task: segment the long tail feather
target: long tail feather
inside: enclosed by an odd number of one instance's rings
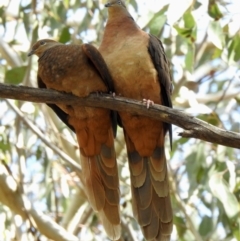
[[[133,145],[125,132],[125,138],[127,146],[129,163],[131,178],[132,199],[134,215],[140,225],[144,235],[147,240],[162,241],[169,241],[172,229],[173,216],[170,198],[169,189],[166,160],[163,146],[157,146],[150,157],[141,157],[135,149],[133,152]]]
[[[113,142],[111,142],[109,146],[106,144],[101,145],[99,154],[91,157],[85,155],[83,150],[81,150],[81,162],[82,170],[84,174],[86,191],[89,201],[94,210],[98,212],[100,218],[106,232],[110,239],[114,240],[118,240],[121,236],[120,213],[119,203],[120,201],[119,182],[117,165]]]

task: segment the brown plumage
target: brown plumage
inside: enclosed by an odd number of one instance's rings
[[[111,122],[110,111],[106,109],[64,105],[55,105],[51,104],[50,106],[58,115],[76,134],[80,149],[80,159],[82,168],[82,172],[85,179],[84,186],[90,203],[95,211],[98,211],[102,222],[109,237],[114,240],[119,239],[121,233],[120,224],[119,202],[120,198],[118,173],[114,145],[114,137]],[[39,57],[38,64],[38,84],[40,88],[48,88],[66,92],[81,97],[87,96],[93,92],[106,92],[112,88],[111,83],[111,78],[106,65],[100,54],[95,47],[87,44],[79,45],[64,45],[53,40],[43,39],[34,44],[28,56],[35,54]]]
[[[162,44],[156,37],[146,33],[139,28],[127,10],[122,0],[111,0],[106,5],[109,14],[102,42],[99,49],[108,66],[113,79],[116,94],[121,94],[122,96],[139,100],[150,99],[155,103],[167,106],[172,107],[170,96],[171,90],[171,80],[167,61]],[[131,177],[132,199],[133,209],[134,215],[141,227],[143,234],[147,240],[155,240],[166,241],[171,239],[173,217],[169,189],[166,159],[164,149],[164,141],[166,132],[169,131],[171,141],[171,125],[156,120],[130,113],[121,112],[119,113],[124,131],[128,155],[129,165]]]

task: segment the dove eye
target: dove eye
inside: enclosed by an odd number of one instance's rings
[[[45,43],[45,41],[40,41],[40,45],[44,45]]]
[[[118,1],[118,4],[121,5],[121,1]]]

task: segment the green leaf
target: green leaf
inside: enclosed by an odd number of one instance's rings
[[[187,231],[186,222],[182,217],[175,215],[174,216],[174,223],[176,226],[177,231],[179,236],[181,237],[184,236],[184,235],[186,232]]]
[[[62,2],[60,0],[59,2],[59,6],[57,8],[57,17],[59,17],[55,19],[59,19],[61,22],[65,22],[66,18],[66,13],[65,8]]]
[[[179,20],[191,5],[193,1],[194,0],[182,0],[180,1],[171,1],[171,4],[170,2],[167,15],[168,17],[168,22],[171,26],[172,25]]]
[[[233,37],[228,49],[228,56],[229,60],[233,60],[237,62],[239,59],[240,61],[240,34],[238,34]]]
[[[25,74],[27,67],[25,66],[21,66],[23,67],[16,67],[11,69],[6,72],[5,77],[5,83],[13,84],[17,84],[21,83],[25,75]]]
[[[206,165],[206,154],[205,150],[206,146],[204,143],[199,143],[198,145],[191,149],[191,153],[186,157],[186,169],[190,185],[189,192],[190,193],[191,193],[198,188],[199,184],[199,178],[202,178],[196,174],[202,171],[201,169]]]
[[[213,56],[212,54],[212,59],[217,59],[221,57],[222,51],[221,49],[215,48],[214,47]]]
[[[196,28],[192,29],[185,28],[181,28],[177,26],[174,26],[175,30],[176,29],[180,36],[184,37],[185,38],[189,40],[187,41],[191,43],[195,42],[196,38]]]
[[[191,36],[191,31],[193,30],[186,28],[181,28],[177,26],[174,26],[175,30],[176,29],[179,34],[180,35],[186,38],[189,38],[190,34]]]
[[[59,42],[64,43],[65,43],[69,41],[70,41],[71,37],[69,30],[69,27],[64,27],[61,33],[59,40]]]
[[[5,10],[6,12],[5,6],[1,6],[3,7],[0,7],[0,18],[2,22],[1,22],[5,29],[6,25],[6,17]]]
[[[183,16],[184,24],[184,28],[180,27],[176,25],[174,27],[181,36],[190,40],[190,42],[195,42],[197,33],[196,23],[194,18],[191,12],[190,11],[186,11]]]
[[[153,22],[152,24],[151,22],[150,28],[150,32],[154,35],[158,35],[160,31],[161,31],[163,27],[166,22],[166,16],[164,15],[160,16],[158,16]]]
[[[190,11],[186,11],[188,12],[185,12],[183,16],[184,24],[185,28],[194,28],[196,24],[195,20],[191,12]]]
[[[69,0],[63,0],[63,4],[66,9],[70,8],[69,7]]]
[[[229,189],[228,183],[223,179],[223,173],[215,173],[213,174],[212,174],[209,181],[209,185],[212,192],[214,196],[218,198],[221,203],[222,203],[225,210],[226,214],[229,218],[233,218],[237,216],[238,215],[240,211],[239,209],[239,205],[236,197]]]
[[[0,148],[1,152],[6,153],[6,151],[10,151],[11,149],[11,147],[9,141],[6,136],[1,134],[0,137]]]
[[[130,2],[129,2],[133,7],[136,12],[138,11],[138,6],[136,0],[130,0]]]
[[[212,230],[213,226],[213,221],[211,217],[205,216],[204,216],[201,223],[199,227],[199,232],[202,237],[206,237]]]
[[[218,6],[215,0],[209,0],[208,11],[209,16],[213,18],[214,20],[218,20],[223,17],[223,15]]]
[[[195,1],[194,6],[194,10],[198,9],[201,5],[202,7],[202,3],[197,1]]]
[[[208,29],[208,35],[211,42],[218,48],[222,50],[223,49],[224,41],[224,35],[222,27],[221,27],[219,22],[211,22]]]
[[[32,42],[35,43],[38,39],[38,30],[39,26],[38,23],[35,23],[35,25],[32,32]]]
[[[23,12],[23,21],[26,32],[27,33],[31,32],[30,31],[30,26],[29,13],[25,14],[27,13]]]
[[[193,72],[194,63],[195,57],[195,45],[193,44],[188,44],[188,51],[186,55],[185,62],[186,69],[191,73]]]
[[[146,26],[147,27],[151,28],[150,29],[151,34],[155,35],[159,35],[159,34],[163,27],[166,22],[167,17],[166,16],[164,13],[165,13],[168,8],[168,5],[164,6],[161,10],[154,14],[154,15],[151,19]]]
[[[87,8],[90,9],[93,7],[93,1],[91,0],[87,0]]]
[[[216,114],[218,113],[213,112],[209,114],[203,114],[196,116],[200,119],[206,122],[215,126],[220,126],[222,123],[218,115]]]

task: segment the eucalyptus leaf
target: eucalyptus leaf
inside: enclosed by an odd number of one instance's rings
[[[71,33],[70,35],[69,28],[68,27],[64,27],[61,33],[59,40],[59,42],[64,43],[69,42],[71,38]]]
[[[12,84],[18,84],[22,82],[26,72],[27,66],[23,66],[19,67],[16,67],[11,69],[7,71],[6,70],[5,79],[5,83]]]
[[[222,27],[221,27],[219,22],[217,21],[212,21],[209,26],[208,31],[208,36],[210,41],[218,48],[222,50],[223,49],[224,39],[224,35]]]
[[[214,20],[218,20],[223,17],[223,15],[218,6],[216,2],[216,0],[209,0],[208,9],[209,16],[213,18]]]
[[[185,60],[185,65],[187,70],[191,73],[193,72],[194,63],[195,53],[195,46],[194,44],[190,44],[189,42],[188,47],[188,49]]]
[[[191,5],[193,2],[193,0],[183,0],[179,1],[172,1],[170,2],[167,14],[168,18],[168,22],[171,26],[172,25],[179,20]]]
[[[237,216],[240,212],[239,208],[239,204],[235,195],[231,192],[230,192],[228,184],[224,179],[223,177],[223,173],[216,173],[212,174],[209,181],[209,185],[212,192],[215,197],[217,197],[222,204],[228,217],[231,218],[233,218]]]

